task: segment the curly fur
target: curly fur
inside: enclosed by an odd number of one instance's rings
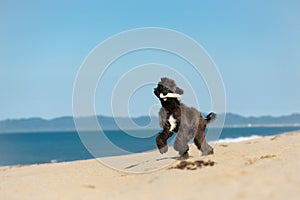
[[[189,107],[182,103],[175,97],[171,98],[161,98],[161,96],[165,96],[169,93],[183,94],[184,91],[180,88],[176,86],[175,81],[166,77],[161,79],[156,88],[154,88],[154,93],[159,99],[161,103],[162,107],[159,112],[159,119],[160,127],[164,129],[160,132],[156,138],[156,143],[160,153],[164,153],[168,151],[167,141],[174,133],[178,133],[177,134],[174,145],[174,149],[179,152],[179,155],[184,156],[188,155],[189,148],[188,143],[191,139],[194,139],[194,142],[198,149],[202,151],[202,155],[213,154],[213,149],[207,142],[205,133],[206,125],[216,117],[215,113],[211,113],[204,118],[203,118],[201,113],[193,107]]]

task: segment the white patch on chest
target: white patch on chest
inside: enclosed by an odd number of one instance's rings
[[[176,126],[176,119],[172,116],[174,115],[170,115],[169,119],[168,120],[168,121],[170,124],[171,125],[169,131],[171,131],[172,132]]]

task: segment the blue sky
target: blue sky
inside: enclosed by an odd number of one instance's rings
[[[160,27],[172,29],[183,33],[193,38],[206,49],[218,67],[225,85],[227,96],[227,111],[249,116],[270,115],[280,115],[300,112],[300,58],[299,54],[300,50],[300,5],[299,1],[155,1],[44,1],[5,1],[0,1],[0,88],[1,94],[0,102],[1,108],[0,119],[12,118],[35,117],[50,118],[72,114],[72,93],[74,80],[81,64],[90,51],[98,44],[110,36],[129,29],[144,27]],[[148,106],[158,101],[148,93],[146,104],[140,104]],[[209,111],[209,102],[201,99],[198,104],[203,103],[204,111]],[[110,115],[110,108],[106,107],[98,112],[98,114]],[[135,115],[147,114],[147,108],[139,111],[133,111]],[[144,88],[152,92],[152,86]],[[158,55],[155,59],[159,59],[163,57]],[[118,74],[118,68],[113,72]]]

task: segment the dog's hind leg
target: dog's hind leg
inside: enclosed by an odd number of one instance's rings
[[[173,134],[173,132],[171,132],[167,129],[165,129],[157,135],[156,139],[156,143],[159,150],[161,154],[166,153],[168,150],[167,141]]]
[[[206,139],[206,135],[205,131],[206,127],[206,124],[199,124],[199,126],[198,130],[194,139],[194,142],[198,149],[201,150],[202,154],[202,155],[206,155],[213,154],[213,148],[207,143]]]

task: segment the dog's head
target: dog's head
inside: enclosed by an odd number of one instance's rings
[[[156,88],[154,88],[154,93],[159,99],[163,99],[165,102],[167,99],[168,98],[180,98],[184,91],[181,88],[177,87],[174,80],[164,77],[165,78],[161,78],[161,80],[158,84]]]

